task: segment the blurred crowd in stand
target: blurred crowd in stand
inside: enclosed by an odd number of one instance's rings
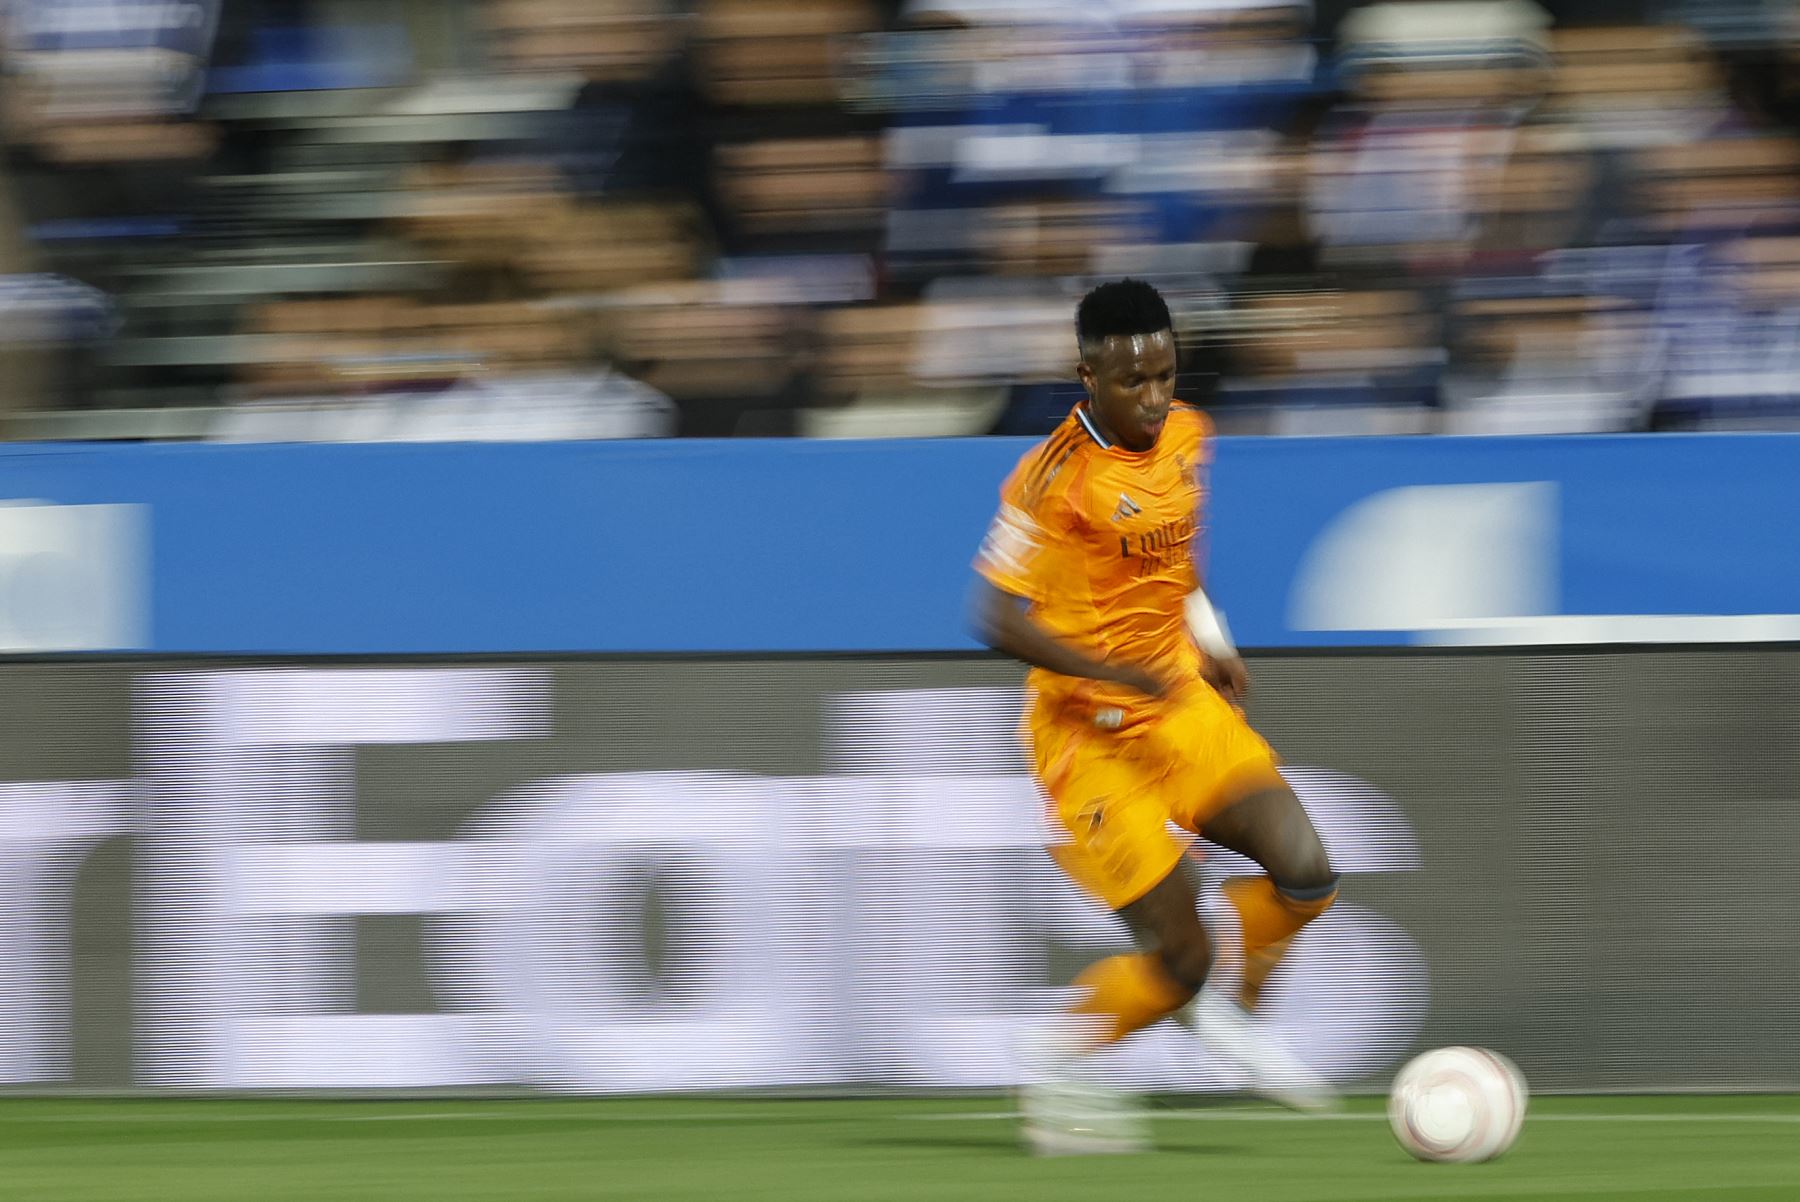
[[[860,436],[1035,434],[1053,427],[1075,398],[1072,304],[1092,282],[1128,274],[1151,280],[1170,298],[1183,350],[1181,390],[1231,432],[1295,434],[1557,432],[1800,427],[1800,5],[1784,0],[1322,2],[1242,0],[244,0],[162,5],[36,0],[6,10],[0,100],[0,416],[10,437],[326,441],[763,435]]]

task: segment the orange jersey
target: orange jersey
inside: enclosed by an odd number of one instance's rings
[[[1173,681],[1192,679],[1203,662],[1185,623],[1184,600],[1200,584],[1193,547],[1200,530],[1205,468],[1210,458],[1211,422],[1199,409],[1173,405],[1155,446],[1137,453],[1110,444],[1098,433],[1083,403],[1040,445],[1025,454],[1001,488],[1001,505],[976,560],[976,569],[996,587],[1030,601],[1032,618],[1048,633],[1099,660],[1137,664]],[[1033,669],[1028,680],[1042,710],[1087,718],[1115,707],[1126,724],[1149,713],[1155,704],[1128,687]]]

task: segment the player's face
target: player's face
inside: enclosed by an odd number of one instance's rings
[[[1176,351],[1173,333],[1168,329],[1145,335],[1122,335],[1105,338],[1097,353],[1090,354],[1077,369],[1090,400],[1090,408],[1107,435],[1117,444],[1135,452],[1152,448],[1162,429],[1175,390]]]

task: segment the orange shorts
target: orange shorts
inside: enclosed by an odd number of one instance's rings
[[[1065,717],[1030,714],[1026,723],[1028,751],[1036,778],[1049,797],[1053,831],[1068,837],[1051,845],[1050,853],[1076,883],[1116,910],[1142,897],[1175,867],[1207,820],[1244,796],[1280,783],[1275,752],[1231,704],[1210,687],[1197,683],[1176,696],[1157,717],[1118,731]],[[1189,834],[1171,831],[1170,823]]]

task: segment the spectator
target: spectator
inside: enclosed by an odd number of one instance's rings
[[[1582,25],[1595,6],[1502,0],[1322,5],[1285,0],[474,0],[474,42],[430,41],[343,9],[319,26],[289,3],[234,9],[204,100],[194,75],[147,77],[140,46],[115,79],[97,59],[32,59],[7,76],[16,277],[53,281],[101,319],[44,330],[63,373],[25,371],[44,339],[5,352],[20,391],[103,408],[97,420],[131,438],[138,406],[194,404],[199,436],[412,437],[1042,433],[1076,400],[1067,311],[1094,278],[1139,274],[1168,296],[1182,349],[1180,396],[1211,404],[1225,429],[1279,433],[1748,427],[1792,421],[1800,153],[1787,74],[1800,28],[1751,19],[1753,5],[1664,5],[1664,25]]]

